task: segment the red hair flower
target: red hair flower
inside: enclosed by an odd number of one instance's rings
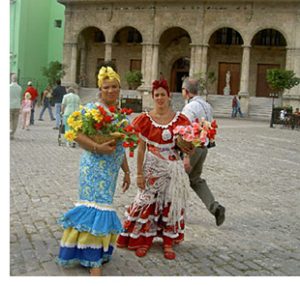
[[[163,79],[161,80],[157,80],[153,81],[152,86],[152,96],[154,95],[154,91],[158,89],[160,87],[166,90],[167,92],[168,97],[170,97],[170,93],[167,81]]]

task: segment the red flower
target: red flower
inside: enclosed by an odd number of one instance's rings
[[[127,142],[123,142],[123,147],[127,148],[128,146],[129,148],[129,143]]]
[[[129,108],[128,110],[127,108],[127,113],[125,114],[129,115],[132,114],[133,110]]]
[[[104,122],[109,123],[113,122],[112,121],[112,117],[107,115],[104,117]]]
[[[106,116],[107,112],[105,110],[102,106],[98,106],[98,109],[101,114],[105,116]]]
[[[132,125],[127,125],[124,129],[125,132],[132,132],[134,129]]]
[[[129,157],[133,158],[134,156],[134,151],[130,151],[129,153]]]
[[[216,120],[213,120],[211,123],[211,127],[213,128],[217,128],[218,126],[216,122]]]
[[[95,123],[94,126],[96,130],[98,130],[102,128],[103,124],[102,122],[98,123]]]
[[[216,130],[214,129],[210,129],[209,131],[208,129],[207,137],[210,139],[214,139],[215,138]]]
[[[115,113],[116,111],[116,107],[114,106],[110,106],[109,108],[110,112]]]
[[[134,142],[130,142],[129,145],[129,147],[134,147]]]

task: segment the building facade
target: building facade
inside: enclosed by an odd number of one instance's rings
[[[155,1],[145,0],[141,1],[111,0],[57,0],[65,6],[65,32],[63,54],[63,61],[67,68],[64,80],[66,84],[77,82],[86,87],[97,87],[97,72],[103,61],[112,60],[122,77],[122,87],[126,89],[127,85],[124,75],[130,70],[140,70],[143,75],[143,84],[139,90],[149,90],[152,81],[162,76],[167,79],[173,92],[180,92],[182,77],[187,75],[194,76],[213,74],[217,80],[208,86],[208,93],[218,95],[237,94],[248,100],[252,97],[269,97],[270,91],[266,81],[266,69],[279,67],[294,71],[300,78],[300,1],[296,0],[251,1],[247,0],[182,1],[160,0]],[[286,92],[283,104],[299,107],[300,93],[300,85]]]
[[[24,88],[29,80],[33,81],[33,84],[39,88],[44,88],[47,83],[47,79],[43,77],[41,69],[46,66],[52,61],[62,61],[64,32],[64,6],[56,1],[50,0],[10,0],[10,72],[18,74],[19,81]]]

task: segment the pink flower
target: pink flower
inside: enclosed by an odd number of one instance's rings
[[[192,134],[190,134],[186,133],[183,137],[184,140],[190,142],[192,142],[194,138]]]

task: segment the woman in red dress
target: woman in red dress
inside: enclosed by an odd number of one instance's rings
[[[150,248],[155,237],[161,237],[163,240],[163,245],[164,255],[166,259],[175,259],[176,255],[173,249],[173,244],[183,242],[184,234],[184,211],[187,199],[189,186],[188,178],[185,172],[176,147],[176,139],[173,133],[174,128],[178,125],[190,125],[189,121],[184,115],[179,112],[174,112],[170,106],[170,95],[168,86],[165,80],[153,81],[152,94],[154,102],[154,109],[149,112],[145,112],[134,119],[133,123],[140,131],[140,143],[138,148],[137,165],[137,185],[139,188],[138,192],[132,204],[127,208],[126,218],[123,224],[124,232],[119,235],[117,242],[117,246],[122,248],[126,247],[131,250],[135,250],[137,256],[141,257],[145,256]]]

